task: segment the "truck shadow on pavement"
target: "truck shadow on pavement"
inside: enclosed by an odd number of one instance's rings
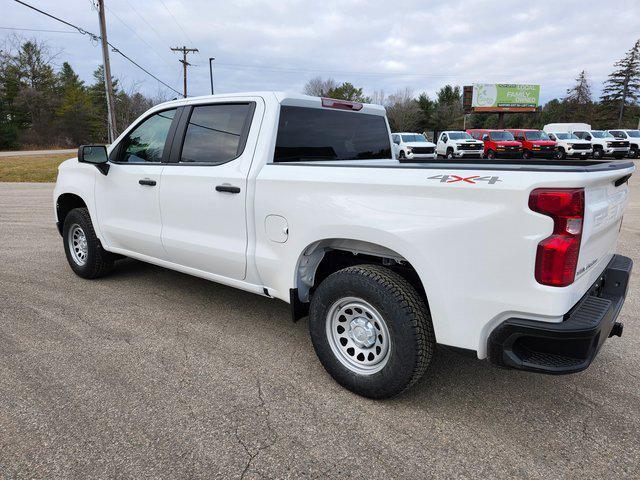
[[[307,318],[292,325],[287,304],[202,279],[130,259],[118,261],[116,271],[108,277],[110,282],[132,284],[144,291],[160,288],[166,300],[179,302],[179,310],[190,310],[197,313],[194,317],[184,316],[184,322],[196,321],[201,324],[214,324],[218,322],[226,326],[223,334],[232,335],[236,332],[251,331],[253,335],[263,339],[264,348],[271,349],[271,357],[276,358],[286,342],[287,348],[298,350],[302,376],[312,376],[310,381],[321,383],[323,387],[329,386],[333,391],[367,402],[336,385],[316,359],[307,331]],[[542,404],[558,405],[564,396],[575,405],[580,399],[576,399],[576,392],[582,382],[590,382],[590,388],[608,388],[601,381],[610,377],[594,375],[607,360],[608,354],[606,347],[589,371],[567,376],[550,376],[497,368],[485,360],[480,360],[438,346],[430,367],[424,377],[408,391],[388,402],[394,405],[428,405],[432,408],[457,406],[467,408],[485,408],[489,405],[508,405],[519,401],[520,406]]]

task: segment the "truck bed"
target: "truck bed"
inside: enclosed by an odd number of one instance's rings
[[[358,168],[391,168],[414,169],[448,169],[471,170],[557,172],[586,172],[607,171],[630,168],[634,166],[634,162],[630,160],[564,160],[542,159],[500,159],[496,160],[478,159],[471,161],[452,161],[446,159],[412,163],[406,162],[401,163],[393,159],[380,160],[373,160],[307,161],[278,163],[273,165],[291,166],[292,165],[345,167]]]

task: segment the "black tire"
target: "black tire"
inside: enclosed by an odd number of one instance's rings
[[[101,244],[95,233],[88,210],[85,208],[77,208],[70,211],[65,218],[63,229],[63,241],[65,252],[69,265],[76,275],[86,279],[93,279],[101,277],[112,271],[114,264],[115,256],[103,249]],[[70,237],[76,232],[78,227],[83,234],[86,244],[86,251],[84,254],[84,262],[78,260],[79,254],[72,253],[71,246]]]
[[[450,160],[454,159],[454,156],[453,149],[449,148],[447,151],[447,153],[446,158]]]
[[[629,158],[630,158],[634,159],[638,157],[638,149],[632,148],[634,149],[630,149],[629,154],[628,153]]]
[[[401,150],[399,153],[399,154],[398,158],[401,159],[405,159],[406,157],[404,151]]]
[[[532,157],[532,153],[530,151],[526,150],[524,150],[522,155],[524,159],[531,159]]]
[[[496,158],[495,153],[493,150],[488,150],[486,154],[486,158],[490,159],[494,159]]]
[[[340,385],[361,396],[377,399],[388,398],[399,394],[411,386],[423,375],[431,361],[436,345],[430,314],[426,303],[413,287],[400,275],[384,267],[375,265],[360,265],[346,268],[332,274],[323,281],[313,295],[310,307],[309,323],[310,335],[317,355],[325,369]],[[329,334],[331,322],[329,315],[336,304],[349,296],[363,300],[375,308],[383,320],[388,332],[390,346],[385,363],[380,370],[369,374],[358,373],[345,366],[345,361],[333,350]]]
[[[566,158],[566,153],[563,149],[559,148],[560,149],[557,149],[554,155],[556,159],[561,160],[567,159]]]
[[[593,150],[592,157],[595,159],[602,159],[604,156],[604,151],[600,148],[594,148]]]

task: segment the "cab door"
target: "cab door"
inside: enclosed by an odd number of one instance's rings
[[[162,259],[166,257],[161,241],[161,221],[159,199],[159,190],[163,168],[163,158],[168,158],[168,150],[177,115],[175,108],[154,113],[140,122],[111,149],[109,169],[106,175],[96,175],[95,193],[96,209],[100,231],[107,246],[155,258]]]
[[[164,168],[160,190],[160,209],[162,213],[162,242],[167,254],[168,260],[182,266],[225,277],[241,280],[245,278],[247,241],[247,211],[248,177],[264,107],[263,99],[257,97],[251,101],[209,103],[190,106],[184,112],[178,127],[169,162]]]

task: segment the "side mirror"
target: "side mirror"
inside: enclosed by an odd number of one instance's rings
[[[78,150],[78,161],[82,163],[94,164],[102,174],[107,175],[109,168],[107,151],[105,145],[81,145]]]

